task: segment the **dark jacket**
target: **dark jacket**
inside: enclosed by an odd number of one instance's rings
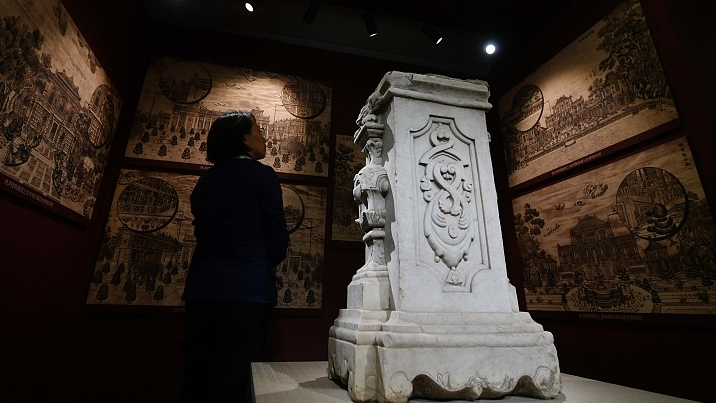
[[[191,196],[191,210],[194,217],[195,235],[197,242],[185,287],[185,299],[219,300],[277,304],[277,294],[275,283],[275,266],[285,259],[289,239],[283,209],[282,193],[276,173],[269,167],[251,159],[232,159],[214,165],[201,176]]]

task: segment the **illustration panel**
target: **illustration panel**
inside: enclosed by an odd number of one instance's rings
[[[125,157],[163,163],[186,164],[205,170],[210,163],[206,159],[206,138],[212,122],[221,114],[235,110],[252,111],[267,138],[267,155],[262,162],[273,167],[278,172],[327,177],[328,169],[331,102],[331,87],[298,77],[248,69],[163,57],[154,57],[148,68],[126,151]]]
[[[29,1],[10,0],[0,3],[0,176],[2,188],[41,206],[85,222],[91,218],[120,111],[122,101],[82,35],[59,0],[45,0]]]
[[[91,305],[157,306],[174,307],[183,306],[184,286],[196,245],[189,198],[198,179],[197,175],[182,175],[148,171],[122,170],[118,182],[86,302]],[[286,216],[291,236],[288,258],[278,267],[284,286],[280,293],[278,308],[321,308],[325,223],[325,190],[313,187],[282,185]]]
[[[528,309],[535,311],[558,311],[683,314],[716,314],[716,229],[685,136],[660,145],[514,199],[513,204],[518,242],[524,265],[525,291]]]
[[[285,287],[279,291],[277,308],[321,309],[322,305],[322,293],[324,269],[324,258],[327,208],[326,203],[326,191],[324,187],[282,184],[285,216],[290,236],[287,258],[277,266],[277,275]]]
[[[122,170],[119,177],[87,297],[87,304],[142,306],[182,306],[184,285],[196,244],[189,199],[199,177],[195,175],[182,175],[148,171]]]
[[[678,114],[640,5],[637,0],[628,0],[499,99],[499,105],[502,135],[504,139],[510,187],[515,186],[548,174],[555,174],[600,157],[606,149],[638,140],[638,136],[678,118]]]
[[[364,232],[355,221],[358,217],[358,207],[353,197],[354,177],[365,165],[365,157],[360,147],[354,144],[352,136],[337,135],[336,140],[336,156],[334,174],[334,188],[332,222],[332,241],[356,241],[361,242]]]

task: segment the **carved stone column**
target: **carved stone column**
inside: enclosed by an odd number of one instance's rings
[[[384,124],[367,120],[355,134],[354,141],[361,146],[366,156],[366,166],[355,176],[353,195],[359,206],[359,218],[355,221],[365,232],[363,239],[366,245],[365,264],[357,271],[348,287],[347,309],[343,309],[330,330],[329,349],[331,353],[329,357],[329,373],[331,378],[341,380],[347,386],[350,398],[355,401],[370,401],[376,399],[377,365],[376,335],[386,321],[391,308],[389,283],[384,242],[386,217],[386,196],[389,190],[389,184],[386,171],[382,164]]]
[[[405,402],[411,397],[442,399],[472,399],[517,394],[546,398],[556,397],[562,389],[559,366],[552,335],[531,319],[530,314],[518,311],[515,289],[508,280],[484,113],[490,109],[488,84],[478,80],[458,80],[440,76],[388,72],[361,111],[354,140],[367,153],[367,166],[356,176],[354,194],[360,205],[358,222],[365,232],[366,260],[348,287],[347,309],[341,310],[329,334],[329,377],[346,386],[352,401]]]

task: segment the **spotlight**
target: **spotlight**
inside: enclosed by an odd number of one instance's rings
[[[428,25],[425,25],[422,29],[422,30],[425,34],[435,45],[440,44],[443,38],[437,31]]]
[[[303,21],[308,24],[311,24],[315,18],[320,8],[321,4],[321,2],[317,0],[313,0],[310,4],[303,17]]]
[[[372,14],[368,12],[364,12],[363,17],[368,35],[371,37],[376,36],[378,33],[375,22],[374,22]]]
[[[247,11],[252,12],[254,11],[255,7],[259,6],[262,2],[263,4],[263,0],[250,0],[245,3],[245,7]]]
[[[490,55],[496,52],[496,47],[494,44],[490,43],[485,46],[485,52]]]

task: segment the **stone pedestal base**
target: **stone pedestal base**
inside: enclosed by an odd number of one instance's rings
[[[330,354],[328,362],[328,377],[347,389],[349,398],[355,402],[369,402],[376,401],[376,386],[378,382],[378,375],[375,371],[377,364],[377,351],[375,345],[358,345],[354,343],[329,337],[329,350]]]
[[[376,337],[380,330],[382,325],[388,318],[388,312],[351,309],[342,309],[334,325],[330,328],[328,344],[329,357],[328,374],[329,378],[347,388],[349,397],[355,402],[365,402],[376,401],[376,386],[379,381],[377,371],[378,365],[376,343]]]
[[[481,398],[493,398],[509,395],[522,395],[546,399],[556,397],[562,388],[557,354],[551,333],[543,331],[541,326],[533,321],[527,313],[444,313],[440,314],[393,312],[381,330],[360,330],[358,324],[372,314],[367,311],[343,310],[330,331],[329,346],[329,377],[347,387],[350,398],[358,402],[406,402],[410,397],[441,400],[452,399],[474,400]]]
[[[485,114],[490,108],[488,83],[478,80],[458,80],[443,76],[388,71],[361,110],[354,141],[366,155],[366,165],[354,178],[353,196],[358,204],[358,224],[365,234],[365,263],[357,272],[348,288],[346,309],[341,311],[329,333],[329,377],[347,388],[352,401],[406,402],[411,396],[436,400],[494,398],[506,395],[526,395],[545,399],[557,396],[561,389],[560,370],[552,335],[531,319],[530,314],[518,311],[517,296],[507,274]]]

